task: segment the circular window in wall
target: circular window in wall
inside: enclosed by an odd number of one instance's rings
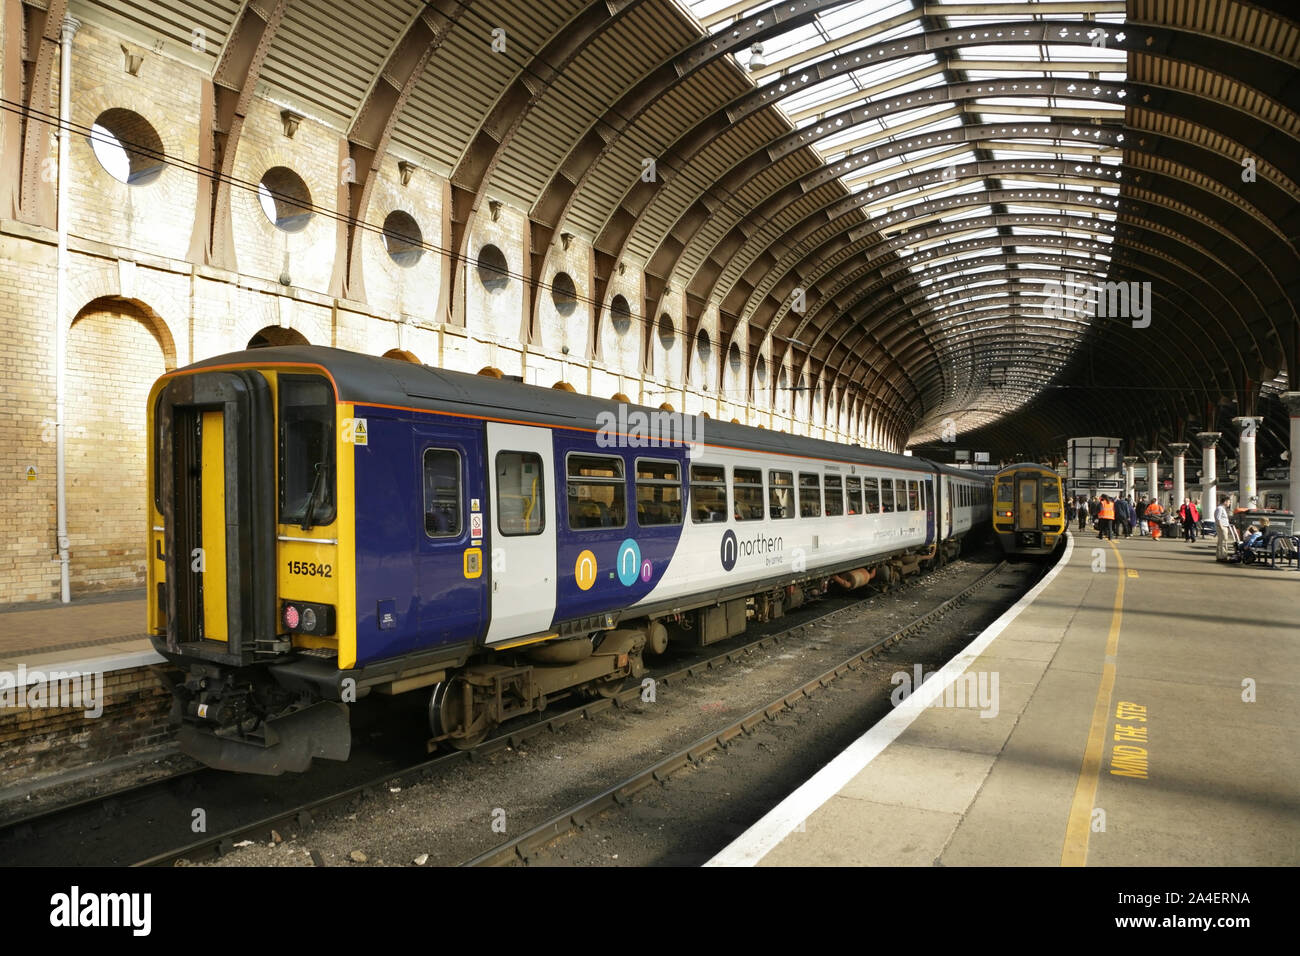
[[[562,316],[568,316],[574,313],[578,304],[576,287],[571,275],[561,272],[556,275],[551,287],[552,301],[557,312]]]
[[[676,336],[674,324],[670,316],[666,312],[660,316],[658,327],[658,334],[661,345],[664,349],[668,350],[674,348]]]
[[[733,373],[739,374],[742,369],[742,359],[740,350],[738,344],[733,342],[728,351],[728,363]]]
[[[166,158],[161,138],[152,125],[139,114],[123,108],[112,108],[101,113],[92,125],[88,139],[95,156],[106,171],[118,181],[134,186],[146,185],[156,180],[165,169]]]
[[[312,217],[311,206],[311,195],[305,182],[298,174],[284,166],[277,166],[267,170],[259,183],[258,190],[259,201],[264,214],[278,229],[288,232],[296,232],[305,229]]]
[[[615,295],[610,304],[611,315],[611,322],[616,333],[621,336],[626,334],[630,330],[632,322],[632,314],[630,306],[626,298],[621,295]]]
[[[422,232],[413,216],[401,210],[394,210],[387,215],[383,227],[383,239],[385,248],[389,256],[397,265],[408,268],[417,264],[423,253]]]
[[[761,385],[765,385],[767,378],[767,364],[765,358],[760,355],[757,359],[755,371],[757,382]]]
[[[491,292],[499,291],[505,289],[509,282],[509,267],[504,253],[496,245],[486,244],[480,251],[477,261],[477,271],[479,279],[484,288]]]
[[[711,359],[711,341],[706,329],[700,329],[697,334],[696,339],[696,352],[700,363],[702,367],[707,367]]]

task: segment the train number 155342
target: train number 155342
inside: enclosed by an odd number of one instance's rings
[[[315,562],[295,561],[290,561],[287,568],[291,574],[329,578],[332,577],[332,566],[328,564],[319,564]]]

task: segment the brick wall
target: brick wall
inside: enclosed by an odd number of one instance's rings
[[[71,585],[78,594],[144,586],[146,505],[142,479],[146,466],[146,408],[150,383],[175,364],[140,309],[126,302],[108,302],[102,306],[91,304],[73,324],[68,339],[66,410],[66,463],[68,526],[71,556]]]
[[[173,739],[174,731],[168,726],[172,695],[150,667],[110,672],[103,677],[103,713],[95,718],[86,717],[84,708],[28,707],[0,707],[0,779],[28,781],[72,768],[153,749]]]

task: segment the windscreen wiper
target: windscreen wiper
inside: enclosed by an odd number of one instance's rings
[[[312,520],[318,499],[323,488],[326,466],[324,462],[319,462],[314,465],[315,476],[304,514],[301,530],[308,531],[312,528]]]

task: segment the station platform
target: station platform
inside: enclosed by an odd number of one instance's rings
[[[93,596],[67,604],[13,605],[0,609],[0,672],[17,673],[20,665],[26,670],[74,669],[106,672],[162,663],[163,659],[153,649],[146,635],[146,606],[143,589],[117,593]]]
[[[1300,701],[1300,629],[1297,624],[1300,572],[1216,563],[1213,539],[1195,543],[1134,537],[1110,543],[1086,533],[1071,538],[1061,559],[1033,590],[868,732],[716,856],[707,865],[1251,866],[1300,864],[1300,750],[1294,744]]]
[[[146,604],[143,590],[93,596],[67,604],[23,605],[0,608],[0,804],[11,804],[44,787],[153,761],[174,749],[174,732],[170,725],[170,691],[155,669],[165,662],[146,638]]]

